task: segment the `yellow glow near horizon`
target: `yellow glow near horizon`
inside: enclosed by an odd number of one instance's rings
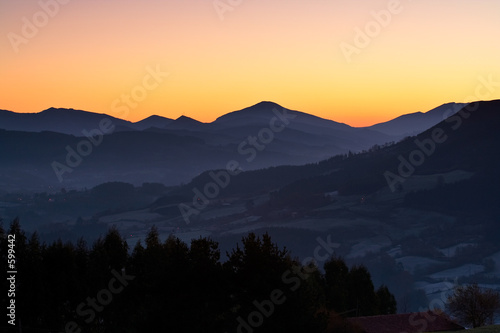
[[[27,0],[22,3],[0,0],[0,51],[0,108],[20,112],[38,112],[50,107],[74,108],[113,115],[113,101],[142,84],[148,68],[159,67],[170,74],[126,115],[126,120],[137,121],[154,114],[175,119],[183,114],[207,123],[224,114],[266,100],[273,101],[285,107],[356,126],[364,126],[391,119],[405,113],[428,110],[446,102],[461,102],[475,93],[479,77],[491,76],[500,83],[500,45],[497,41],[500,30],[500,3],[486,0],[452,2],[423,0],[417,1],[351,1],[296,0],[285,3],[277,0],[246,1],[224,13],[222,21],[211,1],[192,0],[178,1],[74,1],[54,7],[58,0],[41,0],[52,5],[53,15],[15,51],[10,40],[12,33],[23,36],[24,17],[33,24],[33,15],[43,20],[39,1]],[[371,12],[387,11],[391,2],[399,2],[400,13],[391,15],[390,22],[377,33],[347,61],[340,48],[342,41],[355,46],[356,27],[363,29],[371,22],[376,22]],[[487,99],[500,98],[500,87],[496,88]]]

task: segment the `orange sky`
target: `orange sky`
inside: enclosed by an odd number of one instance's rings
[[[241,0],[240,4],[223,13],[217,11],[213,3],[229,6],[229,0],[84,0],[26,0],[20,1],[0,0],[0,108],[20,112],[37,112],[53,106],[80,109],[120,116],[116,107],[126,105],[120,98],[135,91],[140,100],[132,100],[125,118],[134,122],[155,113],[170,118],[186,115],[208,123],[223,114],[249,106],[263,100],[274,101],[286,107],[357,126],[362,126],[388,120],[404,113],[428,110],[445,102],[462,102],[473,97],[482,77],[500,82],[500,2],[493,0],[420,0],[416,1],[342,0]],[[143,85],[148,69],[158,68],[169,73],[157,86],[147,78],[148,90]],[[354,43],[357,29],[371,29],[367,45]],[[347,59],[340,46],[348,44],[360,48]],[[500,99],[500,85],[488,93],[488,99]],[[390,17],[380,14],[384,22],[378,23],[371,12],[390,13]],[[45,13],[39,3],[46,4],[51,15]],[[32,23],[36,31],[28,29]]]

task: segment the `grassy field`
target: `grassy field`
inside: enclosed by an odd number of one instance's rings
[[[462,332],[472,333],[500,333],[500,325],[494,325],[492,326],[486,326],[478,328],[467,330]],[[451,331],[449,332],[440,332],[443,333],[452,333]],[[452,331],[455,332],[460,332],[462,331]]]

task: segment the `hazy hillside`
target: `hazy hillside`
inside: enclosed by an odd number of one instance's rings
[[[471,109],[477,107],[477,111],[471,112],[464,109],[459,113],[443,121],[417,136],[385,148],[376,147],[371,152],[344,157],[340,156],[324,161],[318,164],[300,167],[299,173],[306,175],[318,174],[317,176],[304,179],[293,185],[288,185],[302,192],[326,192],[338,190],[347,194],[366,194],[388,186],[387,180],[384,174],[388,171],[399,176],[398,169],[401,163],[399,156],[409,162],[411,153],[423,150],[415,142],[425,143],[429,147],[421,165],[411,166],[414,170],[413,175],[419,175],[432,174],[457,170],[466,170],[483,174],[494,175],[500,159],[495,152],[500,144],[500,137],[497,130],[500,126],[500,101],[472,103]],[[446,138],[444,142],[431,144],[429,142],[433,137],[433,132],[439,129]],[[435,147],[430,153],[431,145]],[[420,164],[418,157],[414,159]],[[261,171],[264,177],[266,171]]]
[[[3,112],[5,122],[0,122],[0,126],[9,130],[2,130],[0,153],[10,157],[1,164],[3,189],[7,191],[24,189],[29,190],[39,189],[49,186],[77,188],[90,187],[106,181],[122,181],[139,184],[145,181],[161,182],[170,185],[176,185],[188,181],[205,170],[215,168],[224,168],[229,161],[236,161],[242,169],[247,170],[280,165],[298,165],[322,160],[333,155],[366,149],[374,145],[392,141],[393,137],[366,129],[359,129],[299,112],[286,110],[274,103],[264,102],[251,107],[225,116],[208,125],[184,116],[174,120],[158,117],[150,117],[135,124],[104,115],[72,110],[50,109],[38,114],[19,114]],[[14,130],[22,127],[25,132]]]
[[[426,130],[442,121],[458,111],[466,105],[465,103],[447,103],[426,112],[418,112],[402,115],[394,119],[368,127],[370,129],[375,130],[390,135],[400,136],[401,137],[419,134],[423,131]]]
[[[498,204],[500,157],[496,154],[500,141],[500,100],[470,104],[451,117],[418,135],[392,145],[376,146],[364,153],[344,153],[316,163],[271,167],[243,172],[229,177],[224,175],[224,165],[215,166],[209,172],[200,161],[227,161],[234,146],[210,146],[200,138],[176,135],[157,128],[142,132],[121,132],[106,136],[98,149],[70,174],[68,179],[75,184],[83,177],[99,183],[111,174],[123,181],[132,178],[148,183],[152,178],[167,179],[166,170],[177,170],[177,181],[182,170],[188,179],[185,185],[168,187],[158,184],[148,184],[138,187],[123,183],[106,183],[84,191],[65,191],[57,187],[35,194],[5,194],[0,201],[0,213],[7,218],[18,216],[33,230],[39,226],[42,237],[49,239],[66,238],[76,240],[79,236],[96,237],[109,227],[116,226],[131,245],[144,238],[153,225],[157,227],[164,241],[170,234],[186,241],[203,236],[218,240],[223,251],[231,249],[238,240],[249,232],[270,233],[275,240],[286,245],[299,258],[309,257],[320,239],[338,243],[335,253],[353,264],[362,263],[369,267],[375,285],[387,284],[401,305],[400,311],[418,310],[436,298],[436,291],[447,293],[458,283],[478,282],[489,288],[500,288],[500,246],[498,242],[500,210]],[[32,133],[1,131],[1,153],[12,158],[3,163],[10,169],[2,172],[2,185],[15,181],[21,184],[35,183],[43,178],[41,169],[23,173],[19,166],[40,162],[51,174],[49,152],[64,159],[64,144],[76,145],[80,138],[50,132]],[[277,158],[265,148],[256,159],[256,163],[262,157]],[[32,147],[27,155],[22,152],[27,147]],[[191,179],[187,175],[194,172],[198,175]],[[53,150],[47,151],[45,143]]]
[[[50,108],[38,113],[16,113],[4,110],[0,111],[0,129],[12,130],[17,131],[34,132],[49,131],[78,136],[83,136],[82,130],[90,131],[99,127],[99,122],[105,118],[109,118],[113,123],[117,129],[132,129],[133,123],[107,115],[78,110],[70,109]]]
[[[369,152],[358,154],[340,155],[318,163],[303,166],[271,168],[242,173],[230,179],[230,185],[220,189],[219,195],[205,204],[195,207],[196,200],[206,203],[200,195],[208,184],[214,181],[213,174],[204,173],[185,186],[175,189],[149,207],[149,211],[158,215],[157,225],[174,226],[175,235],[188,238],[198,234],[216,238],[225,246],[229,246],[247,232],[269,232],[278,241],[290,244],[290,249],[303,258],[311,254],[311,246],[320,238],[329,237],[340,245],[335,253],[349,259],[351,263],[363,263],[369,267],[377,284],[385,284],[395,292],[401,311],[417,310],[451,291],[457,283],[479,282],[486,288],[500,288],[500,248],[498,242],[500,210],[499,178],[500,159],[496,153],[500,144],[500,100],[474,103],[453,116],[417,136],[387,147],[376,147]],[[401,177],[392,190],[387,177],[389,171],[395,177]],[[416,165],[410,166],[404,161],[411,161]],[[178,204],[184,204],[182,214]],[[186,225],[186,215],[191,223]]]
[[[127,130],[137,130],[141,131],[152,127],[177,131],[199,132],[205,134],[209,132],[230,132],[237,135],[239,130],[253,126],[268,126],[271,119],[270,113],[273,109],[282,110],[282,106],[272,102],[261,102],[250,107],[223,115],[211,123],[203,123],[186,116],[182,116],[175,120],[155,115],[134,123],[108,115],[79,110],[51,108],[38,113],[17,113],[0,109],[0,129],[35,132],[50,131],[81,136],[83,129],[90,130],[98,127],[98,122],[104,118],[110,118],[118,131]],[[406,114],[386,122],[363,128],[353,128],[345,124],[317,117],[303,112],[287,110],[289,114],[299,118],[289,124],[289,128],[298,130],[302,132],[330,136],[333,130],[337,133],[345,133],[352,132],[359,136],[359,144],[363,145],[365,139],[387,139],[388,136],[397,139],[410,135],[415,135],[431,127],[457,111],[466,104],[463,103],[447,103],[424,113],[420,112]]]

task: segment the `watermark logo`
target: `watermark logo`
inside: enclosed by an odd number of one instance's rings
[[[417,328],[417,332],[425,332],[429,326],[429,324],[435,321],[439,314],[444,312],[445,310],[448,298],[448,293],[454,289],[458,284],[458,278],[455,278],[454,282],[452,283],[448,281],[444,282],[446,289],[440,291],[438,296],[431,299],[427,308],[419,307],[419,312],[413,313],[409,316],[409,324],[412,326]]]
[[[26,44],[35,37],[36,37],[41,29],[49,24],[50,19],[55,17],[59,13],[61,6],[68,4],[71,0],[49,0],[45,1],[41,0],[37,2],[41,9],[33,14],[31,19],[24,17],[20,20],[22,21],[21,34],[18,34],[10,31],[7,36],[13,49],[16,53],[19,53],[19,46],[22,44]]]
[[[316,239],[318,243],[313,252],[313,257],[308,257],[302,260],[302,267],[297,265],[288,270],[283,273],[281,279],[284,284],[288,286],[290,291],[294,292],[298,290],[303,282],[314,272],[316,266],[308,265],[313,262],[319,263],[324,262],[334,254],[335,250],[340,247],[340,243],[332,242],[331,235],[327,235],[326,240],[320,237]],[[238,326],[236,331],[239,333],[252,333],[264,323],[265,318],[269,318],[274,312],[277,306],[285,303],[287,299],[283,290],[279,289],[273,289],[269,295],[269,299],[261,301],[255,300],[252,303],[256,310],[249,313],[246,320],[240,316],[237,317]]]
[[[226,169],[215,172],[211,171],[209,175],[212,181],[205,184],[202,191],[198,188],[192,188],[194,195],[192,201],[192,206],[183,203],[179,203],[178,207],[186,224],[190,224],[190,220],[193,215],[199,215],[201,211],[209,205],[211,199],[215,199],[220,194],[220,190],[226,188],[230,183],[232,176],[238,175],[241,171],[239,162],[235,160],[231,160],[226,163]],[[281,112],[275,108],[273,111],[274,115],[270,120],[268,126],[263,128],[256,135],[250,135],[238,145],[238,153],[243,156],[247,156],[245,161],[251,162],[256,158],[259,152],[264,150],[275,138],[275,134],[283,131],[290,123],[290,121],[296,117],[296,115],[288,113],[286,109],[282,109]]]
[[[114,277],[109,280],[107,288],[101,289],[94,298],[90,297],[87,297],[86,301],[79,304],[76,309],[76,313],[81,317],[84,318],[85,323],[90,324],[96,317],[96,312],[102,312],[105,306],[109,305],[113,299],[113,295],[116,295],[122,292],[127,285],[128,287],[129,281],[135,280],[135,276],[126,274],[123,268],[120,273],[113,269],[111,272]],[[65,333],[81,333],[83,329],[74,321],[72,321],[65,324]]]
[[[420,140],[415,138],[414,143],[417,148],[410,152],[407,158],[402,155],[398,156],[399,163],[396,174],[388,170],[384,172],[384,176],[388,185],[392,192],[396,192],[408,178],[415,174],[416,168],[424,164],[427,158],[434,154],[438,145],[444,143],[449,137],[442,128],[437,127],[432,130],[430,137]],[[454,107],[445,111],[443,116],[450,116],[445,119],[445,123],[452,123],[451,128],[455,131],[461,127],[463,120],[469,118],[472,112],[476,111],[479,106],[478,103],[471,103],[457,111]],[[495,87],[500,87],[500,82],[494,82],[491,73],[486,80],[483,76],[478,77],[479,84],[475,90],[475,96],[470,96],[465,99],[466,102],[479,99],[488,99],[495,90]]]
[[[387,9],[383,9],[379,11],[373,11],[370,13],[372,20],[368,21],[363,28],[357,27],[354,28],[355,35],[352,44],[342,41],[339,46],[348,64],[352,62],[352,57],[354,54],[359,55],[363,49],[369,46],[372,40],[380,35],[384,28],[388,27],[392,21],[394,15],[400,14],[403,10],[400,0],[390,0],[387,5]]]
[[[104,139],[104,135],[113,133],[115,126],[111,118],[104,118],[99,121],[98,127],[90,130],[83,129],[82,133],[85,139],[80,140],[74,148],[69,145],[65,146],[66,152],[65,164],[54,160],[51,164],[53,171],[61,184],[63,181],[63,175],[66,173],[72,173],[74,169],[81,165],[83,159],[92,153],[94,148],[102,144]],[[144,77],[141,84],[135,86],[131,89],[130,94],[123,94],[111,103],[111,111],[121,117],[125,117],[129,114],[130,108],[136,108],[139,102],[142,102],[147,96],[149,92],[159,87],[159,86],[170,73],[161,71],[160,66],[156,65],[154,69],[150,66],[146,67],[147,74]]]
[[[8,252],[7,261],[7,272],[8,276],[7,279],[9,288],[7,294],[9,300],[7,309],[8,311],[7,316],[9,319],[8,324],[15,326],[16,322],[16,293],[17,285],[16,280],[17,276],[16,259],[16,252],[15,248],[16,244],[15,234],[8,234],[8,246],[7,254]]]
[[[225,18],[225,13],[231,11],[232,11],[243,3],[243,0],[214,0],[213,3],[214,8],[218,15],[220,20],[223,21]]]
[[[142,83],[135,86],[131,89],[129,94],[125,93],[111,103],[111,111],[119,117],[124,118],[128,116],[130,109],[136,108],[140,102],[144,101],[147,97],[149,92],[153,91],[160,86],[160,84],[164,82],[165,78],[169,76],[169,73],[162,71],[158,63],[154,69],[150,66],[146,67],[147,74],[143,77]]]

